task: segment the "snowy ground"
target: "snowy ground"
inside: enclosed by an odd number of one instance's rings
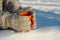
[[[28,32],[24,33],[25,32],[19,33],[14,33],[13,31],[3,30],[5,31],[0,31],[0,40],[60,40],[60,30],[57,28],[53,27],[51,28],[42,28]]]
[[[9,30],[2,30],[0,31],[0,40],[60,40],[60,3],[56,3],[56,2],[58,2],[58,1],[55,1],[55,3],[53,2],[53,3],[49,2],[48,4],[45,4],[43,3],[36,6],[36,4],[33,5],[32,4],[29,5],[27,5],[29,2],[28,3],[26,2],[27,3],[26,5],[24,4],[24,1],[23,2],[21,1],[21,3],[23,3],[22,6],[32,6],[34,12],[35,11],[36,12],[36,21],[37,21],[37,27],[39,29],[33,30],[34,31],[26,32],[25,34],[23,31],[22,33],[14,33],[13,31],[9,31]],[[42,6],[43,4],[44,6]],[[52,1],[52,0],[51,0]],[[31,2],[30,2],[31,3]],[[56,4],[56,5],[55,4]],[[53,5],[54,5],[54,6]]]

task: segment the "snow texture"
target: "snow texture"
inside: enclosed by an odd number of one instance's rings
[[[0,40],[60,40],[60,30],[57,28],[52,27],[50,28],[41,28],[36,30],[32,30],[29,32],[27,32],[23,33],[25,32],[20,33],[19,31],[19,33],[15,33],[12,31],[7,30],[1,31],[0,32]]]

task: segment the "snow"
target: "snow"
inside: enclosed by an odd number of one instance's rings
[[[0,40],[60,40],[60,7],[57,7],[60,6],[60,3],[57,3],[58,1],[56,0],[55,3],[53,2],[53,5],[52,5],[52,2],[50,2],[48,4],[45,5],[43,4],[44,3],[44,0],[43,1],[42,3],[44,6],[41,6],[41,4],[38,5],[36,6],[36,4],[32,5],[32,4],[27,5],[29,2],[28,1],[26,5],[23,3],[24,1],[23,0],[19,2],[21,2],[23,7],[26,7],[26,6],[32,6],[34,12],[35,11],[36,12],[36,22],[37,22],[37,29],[36,30],[32,30],[30,32],[18,32],[18,33],[16,33],[10,30],[0,30]],[[54,4],[57,3],[58,5],[58,6]],[[52,6],[48,5],[48,4],[51,4]],[[55,5],[54,7],[53,5]],[[26,1],[26,0],[25,0]],[[31,3],[31,2],[30,2]],[[48,6],[47,5],[48,5]]]
[[[52,27],[50,28],[42,28],[30,31],[31,32],[20,32],[22,33],[18,32],[20,33],[15,33],[12,31],[7,30],[1,31],[0,32],[0,40],[60,40],[60,30],[57,28]]]

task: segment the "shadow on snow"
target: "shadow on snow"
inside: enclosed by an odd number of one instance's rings
[[[37,26],[38,28],[41,27],[54,26],[60,26],[60,15],[56,14],[55,13],[51,11],[46,11],[48,12],[39,10],[36,9],[34,9],[32,10],[36,12],[36,16]]]

